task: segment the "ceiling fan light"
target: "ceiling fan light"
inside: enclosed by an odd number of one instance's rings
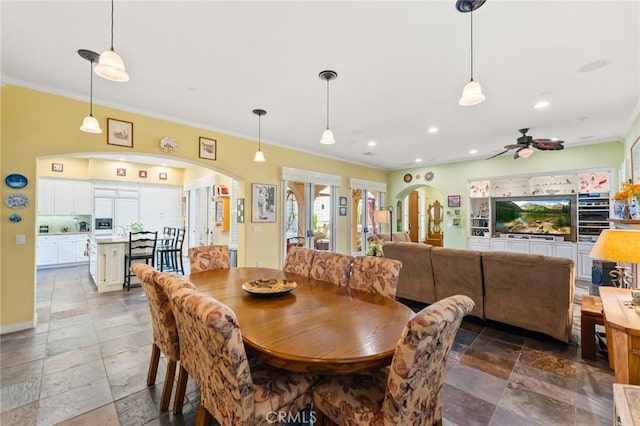
[[[519,157],[524,158],[529,158],[532,154],[533,156],[534,151],[532,148],[528,147],[520,149],[518,152],[517,151]]]
[[[95,67],[94,70],[96,74],[105,79],[117,82],[125,82],[129,81],[129,76],[125,70],[124,62],[120,56],[113,50],[106,50],[100,55],[98,63]]]
[[[261,150],[257,150],[259,151],[256,151],[253,161],[256,162],[266,162],[265,157],[262,151]]]
[[[335,141],[333,133],[330,129],[326,129],[323,133],[321,138],[320,143],[326,145],[335,144],[336,141]]]
[[[102,133],[102,129],[100,127],[99,123],[96,118],[91,115],[87,116],[83,119],[82,127],[81,125],[80,130],[89,133],[97,134],[101,134]]]
[[[476,105],[483,102],[485,100],[485,96],[483,95],[482,90],[480,84],[472,79],[465,85],[462,94],[461,98],[459,100],[459,105],[464,106],[469,106]]]

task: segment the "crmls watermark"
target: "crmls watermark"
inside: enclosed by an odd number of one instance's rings
[[[299,425],[304,424],[310,424],[316,422],[316,418],[315,411],[303,410],[296,413],[293,413],[285,411],[269,411],[266,416],[266,421],[269,423],[287,423]]]

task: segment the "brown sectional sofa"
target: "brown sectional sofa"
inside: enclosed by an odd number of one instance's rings
[[[430,304],[454,294],[466,294],[476,303],[471,315],[482,319],[496,321],[533,331],[540,332],[568,343],[571,332],[573,319],[573,303],[575,279],[575,267],[573,261],[563,258],[538,255],[502,252],[486,252],[435,247],[423,244],[400,242],[388,242],[383,245],[384,256],[402,261],[403,265],[398,282],[397,297],[404,298]]]
[[[411,242],[411,240],[408,232],[394,232],[393,235],[393,241],[398,242]],[[386,242],[390,241],[390,237],[391,237],[389,233],[380,233],[376,235],[376,237],[384,242]]]

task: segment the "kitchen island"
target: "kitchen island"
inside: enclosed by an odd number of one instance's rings
[[[124,257],[129,241],[127,236],[111,236],[91,235],[89,238],[89,271],[94,283],[97,287],[99,293],[122,290],[124,278]]]

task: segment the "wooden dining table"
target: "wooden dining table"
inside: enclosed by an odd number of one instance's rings
[[[407,323],[414,315],[411,309],[393,299],[274,269],[264,268],[233,268],[191,273],[189,278],[199,291],[213,297],[231,308],[237,316],[246,350],[270,365],[291,371],[319,374],[345,374],[373,369],[389,365],[402,332]],[[292,291],[275,295],[255,295],[243,290],[242,285],[255,279],[291,279],[298,285]]]

